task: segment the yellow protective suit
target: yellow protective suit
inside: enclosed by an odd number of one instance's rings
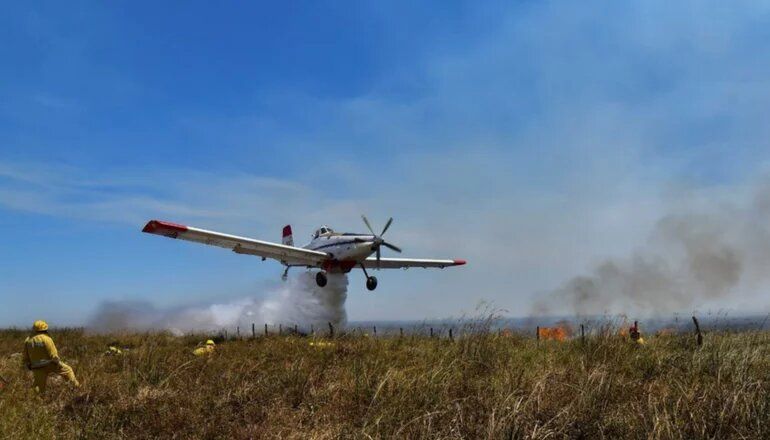
[[[123,353],[121,349],[114,346],[109,346],[107,352],[106,350],[105,355],[115,356],[124,354]]]
[[[41,332],[25,340],[24,354],[24,360],[25,364],[33,373],[34,380],[33,387],[37,392],[41,393],[46,390],[48,374],[58,374],[76,386],[80,385],[75,376],[71,367],[61,361],[54,343],[48,334]]]
[[[203,356],[211,354],[215,351],[215,346],[213,345],[204,345],[204,346],[196,348],[192,353],[196,356]]]

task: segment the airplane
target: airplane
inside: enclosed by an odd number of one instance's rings
[[[327,273],[349,273],[354,267],[361,267],[366,278],[366,286],[369,291],[375,290],[378,284],[377,278],[368,274],[367,269],[391,269],[416,267],[427,268],[441,268],[464,265],[467,261],[460,259],[425,259],[381,258],[381,246],[383,246],[401,254],[401,248],[385,241],[382,237],[394,220],[389,218],[380,235],[376,235],[366,216],[361,216],[371,234],[351,233],[340,233],[325,225],[317,229],[308,244],[302,247],[295,247],[291,225],[283,227],[281,244],[221,233],[159,220],[150,220],[144,227],[142,232],[231,249],[234,253],[260,256],[264,262],[267,258],[275,259],[286,267],[281,278],[286,281],[290,267],[305,267],[309,269],[322,269],[315,275],[316,284],[322,288],[328,283]]]

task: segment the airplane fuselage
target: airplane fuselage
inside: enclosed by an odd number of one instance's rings
[[[331,234],[321,235],[313,239],[306,245],[302,248],[328,253],[332,258],[325,270],[333,272],[347,272],[370,256],[375,252],[374,244],[376,239],[373,235],[353,234],[343,234],[333,233]]]

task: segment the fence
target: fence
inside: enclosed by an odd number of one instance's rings
[[[501,337],[508,337],[516,335],[526,337],[529,332],[520,327],[495,327],[474,322],[451,325],[446,324],[407,326],[360,326],[338,327],[328,321],[325,326],[293,324],[289,325],[282,323],[272,325],[264,323],[262,333],[258,334],[256,323],[251,323],[250,336],[242,334],[240,326],[235,327],[234,332],[223,329],[219,334],[220,339],[229,340],[241,340],[249,337],[253,339],[260,337],[284,336],[333,338],[338,337],[352,337],[391,338],[428,337],[432,339],[446,340],[451,342],[469,335],[486,334],[495,334]],[[544,340],[577,340],[585,344],[588,337],[629,336],[624,323],[620,325],[605,322],[589,324],[585,322],[578,324],[547,327],[534,326],[534,336],[538,343]],[[697,318],[693,316],[695,343],[698,347],[703,344],[703,333]],[[636,320],[632,328],[639,328]]]

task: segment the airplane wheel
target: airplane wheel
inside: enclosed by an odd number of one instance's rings
[[[316,282],[319,287],[324,287],[327,283],[328,280],[324,272],[318,272],[316,275]]]
[[[367,278],[366,285],[367,289],[371,291],[375,290],[377,286],[378,282],[376,277],[372,276]]]

